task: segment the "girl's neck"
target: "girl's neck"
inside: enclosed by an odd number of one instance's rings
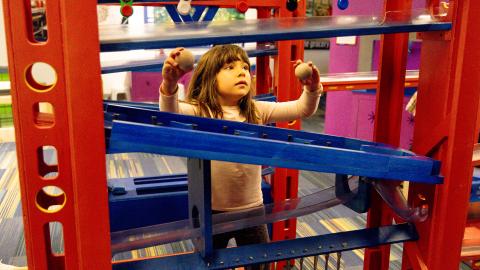
[[[233,99],[227,99],[220,96],[218,98],[219,103],[222,107],[226,106],[227,107],[231,107],[238,106],[238,104],[239,100]]]
[[[237,105],[221,105],[222,108],[239,108],[239,107],[238,103]]]

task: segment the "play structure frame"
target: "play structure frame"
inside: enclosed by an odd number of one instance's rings
[[[18,160],[28,265],[30,269],[112,269],[106,177],[104,129],[99,53],[100,47],[96,8],[97,2],[92,0],[78,1],[47,0],[48,42],[38,42],[33,39],[29,0],[3,1],[4,8]],[[409,199],[413,206],[427,202],[430,216],[426,222],[415,224],[419,240],[404,243],[403,269],[457,269],[465,227],[472,177],[471,158],[479,127],[477,120],[480,86],[480,66],[477,61],[480,57],[480,2],[474,0],[450,1],[446,20],[451,22],[451,30],[420,33],[423,40],[413,150],[418,154],[434,157],[442,162],[442,173],[445,177],[443,185],[410,184]],[[376,111],[374,141],[397,146],[399,142],[408,40],[408,33],[382,32]],[[301,88],[293,74],[291,62],[303,57],[303,41],[284,40],[277,43],[278,54],[275,58],[274,77],[269,76],[269,56],[257,57],[257,75],[257,88],[259,93],[273,92],[281,102],[298,98]],[[285,1],[239,0],[219,1],[192,1],[196,4],[239,8],[250,7],[257,8],[259,18],[285,18],[305,15],[305,1],[300,1],[296,10],[292,12],[285,7]],[[273,188],[274,202],[296,197],[298,188],[298,170],[278,168],[275,172]],[[373,229],[392,224],[395,217],[378,195],[372,193],[372,206],[368,215],[367,227]],[[366,249],[364,269],[389,269],[389,244]],[[39,62],[47,63],[56,72],[56,80],[51,86],[37,83],[31,72],[34,64]],[[274,223],[272,241],[295,239],[296,229],[295,219]],[[52,223],[61,223],[63,230],[64,254],[54,254],[51,248],[51,237],[49,227]],[[410,11],[411,1],[385,0],[385,11]],[[52,165],[45,160],[44,149],[54,147],[58,162]],[[301,124],[297,122],[279,123],[279,127],[299,129]],[[61,189],[61,194],[50,194],[46,188],[51,186]],[[45,113],[40,108],[47,103],[53,108],[53,113]],[[432,12],[438,1],[428,1]]]

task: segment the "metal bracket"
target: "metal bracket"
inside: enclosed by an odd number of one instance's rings
[[[370,207],[370,196],[371,184],[367,183],[365,177],[359,177],[358,184],[358,191],[352,200],[349,201],[343,204],[357,213],[364,213],[368,211]],[[342,174],[336,174],[335,181],[335,192],[336,196],[343,196],[352,193],[348,183],[348,175]]]
[[[212,227],[211,187],[211,173],[210,160],[206,160],[191,158],[189,158],[187,162],[188,174],[188,187],[189,193],[188,197],[189,203],[189,215],[192,228],[200,228],[201,233],[199,238],[192,239],[197,251],[199,252],[203,258],[207,260],[212,256],[213,252]]]

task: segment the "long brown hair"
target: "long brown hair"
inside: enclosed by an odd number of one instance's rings
[[[250,67],[250,63],[246,52],[238,46],[234,45],[216,45],[201,57],[194,71],[188,89],[188,93],[187,102],[198,106],[201,116],[213,118],[223,118],[223,110],[217,99],[218,93],[216,75],[224,65],[236,61],[244,61]],[[257,113],[253,100],[254,90],[251,83],[251,88],[246,96],[242,97],[239,101],[240,114],[244,116],[249,123],[258,123],[259,119]]]

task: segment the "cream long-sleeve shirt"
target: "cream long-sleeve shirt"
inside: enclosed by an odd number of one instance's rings
[[[230,211],[241,210],[262,205],[263,203],[263,198],[261,190],[261,166],[257,165],[246,164],[218,161],[211,161],[212,193],[212,209],[219,211]],[[311,116],[317,109],[322,89],[315,92],[304,91],[298,100],[279,103],[259,101],[254,101],[260,117],[260,124],[266,124],[276,122],[290,121]],[[165,111],[190,115],[199,115],[199,110],[197,106],[188,103],[178,102],[178,98],[177,94],[166,96],[160,93],[159,105],[161,111]],[[222,106],[223,112],[223,119],[233,121],[245,122],[246,118],[240,114],[239,106]]]

